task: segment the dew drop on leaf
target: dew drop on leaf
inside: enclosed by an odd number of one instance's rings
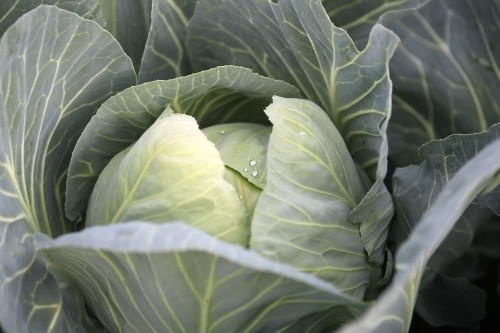
[[[252,159],[249,163],[250,166],[255,166],[257,163],[257,161],[253,160]]]
[[[307,133],[304,131],[299,131],[298,134],[302,136],[303,136]]]
[[[258,171],[257,170],[253,170],[251,173],[252,176],[255,177],[258,175]]]
[[[225,135],[226,132],[224,130],[220,130],[220,132],[218,132],[222,135]]]

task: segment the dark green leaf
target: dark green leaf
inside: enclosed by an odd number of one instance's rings
[[[358,48],[361,49],[365,47],[367,42],[370,31],[380,17],[390,11],[399,11],[418,7],[429,0],[360,0],[356,1],[350,0],[322,0],[322,3],[326,10],[328,15],[336,26],[346,30]]]
[[[413,309],[421,279],[428,261],[453,228],[456,222],[474,199],[500,169],[500,155],[496,152],[500,151],[500,140],[496,140],[463,166],[443,189],[440,195],[415,228],[410,238],[401,245],[396,255],[396,274],[391,284],[387,287],[374,305],[370,307],[360,320],[347,326],[338,332],[342,333],[353,333],[357,332],[372,333],[407,332],[411,321]]]
[[[92,20],[104,27],[105,23],[103,19],[103,15],[101,11],[97,0],[84,0],[80,1],[70,0],[3,0],[0,4],[0,37],[4,34],[8,27],[14,23],[19,18],[26,13],[40,5],[53,5],[68,11],[73,12],[86,19]]]
[[[46,262],[37,256],[32,243],[32,232],[39,231],[55,236],[74,229],[73,225],[66,220],[63,212],[66,173],[72,150],[80,133],[100,104],[116,92],[134,84],[136,80],[130,61],[113,38],[96,23],[83,19],[77,15],[51,6],[42,6],[25,15],[10,27],[0,41],[0,134],[0,320],[6,332],[83,332],[83,328],[77,317],[77,308],[82,306],[61,283],[65,280],[51,274]]]
[[[388,17],[380,21],[396,33],[403,40],[390,64],[391,76],[394,83],[393,106],[393,114],[388,131],[393,162],[399,166],[418,164],[422,161],[417,154],[418,148],[428,141],[444,138],[455,133],[472,133],[486,131],[488,127],[500,121],[500,62],[500,25],[498,9],[491,0],[476,1],[472,0],[438,0],[431,1],[420,9],[411,11],[405,16],[395,19]]]
[[[141,63],[139,74],[139,83],[162,79],[165,80],[191,74],[192,70],[189,61],[187,52],[185,48],[186,30],[189,21],[194,12],[195,6],[197,0],[153,0],[152,11],[151,26]]]

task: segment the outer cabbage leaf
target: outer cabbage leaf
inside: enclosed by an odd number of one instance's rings
[[[397,241],[401,242],[409,236],[414,228],[439,196],[443,188],[455,175],[464,164],[478,154],[477,153],[500,136],[500,125],[495,125],[487,132],[465,135],[453,135],[443,140],[433,141],[421,146],[420,153],[425,162],[418,166],[412,166],[396,170],[393,179],[393,194],[397,209],[397,221],[393,224]],[[429,266],[434,270],[441,271],[458,258],[470,247],[475,233],[478,228],[488,221],[492,214],[486,205],[480,204],[474,204],[467,208],[443,243],[435,252],[429,262]],[[471,313],[469,317],[465,315],[469,308],[482,309],[484,305],[485,297],[475,297],[479,292],[475,290],[466,294],[472,298],[461,302],[457,298],[453,308],[447,305],[454,297],[432,297],[432,293],[426,293],[419,295],[417,309],[429,322],[438,325],[446,324],[458,326],[457,316],[461,317],[461,325],[468,326],[484,317],[484,310]],[[441,286],[448,281],[455,286],[455,281],[437,276],[435,272],[428,273],[435,278],[426,278],[422,288],[437,289],[434,284]],[[487,198],[479,197],[475,202],[498,202],[499,198],[498,193],[490,192]],[[440,315],[447,310],[449,314],[446,318]],[[465,285],[468,281],[463,281],[460,285]],[[475,287],[469,285],[469,289],[473,290]],[[437,308],[446,310],[433,311]],[[453,313],[457,308],[461,310]]]
[[[192,73],[191,67],[185,46],[185,42],[188,22],[192,16],[195,8],[196,0],[153,0],[151,16],[151,25],[139,72],[139,82],[146,82],[161,79],[165,80],[187,75]]]
[[[126,153],[119,153],[110,163],[112,171],[104,169],[92,193],[86,217],[86,227],[138,220],[160,223],[181,220],[220,239],[245,246],[249,244],[250,228],[246,210],[234,187],[224,180],[225,167],[216,148],[199,129],[195,119],[188,115],[175,114],[168,108],[158,119]]]
[[[151,24],[152,6],[152,0],[98,0],[101,5],[106,21],[107,30],[111,32],[119,42],[125,52],[132,60],[135,69],[138,73]]]
[[[351,218],[351,222],[363,224],[364,243],[372,261],[379,264],[383,262],[385,241],[388,225],[394,211],[392,200],[383,182],[387,171],[387,158],[388,150],[386,132],[391,106],[391,84],[388,74],[388,63],[398,43],[397,36],[382,26],[377,24],[372,29],[367,47],[360,53],[346,32],[333,25],[319,0],[280,0],[277,4],[269,0],[238,0],[232,1],[200,0],[188,28],[187,46],[193,68],[199,70],[223,64],[233,64],[250,68],[261,74],[288,82],[299,88],[305,97],[321,106],[331,118],[342,135],[352,157],[367,173],[374,182],[371,189]]]
[[[299,270],[313,274],[335,285],[342,291],[362,299],[370,279],[370,270],[359,232],[359,226],[349,222],[349,214],[363,198],[365,190],[352,160],[340,134],[323,110],[310,101],[275,97],[273,103],[265,110],[273,125],[267,156],[267,182],[255,210],[251,228],[251,249],[267,257],[293,265]]]
[[[135,83],[136,79],[130,61],[113,38],[94,22],[83,19],[77,15],[51,6],[41,6],[22,17],[8,29],[0,41],[0,146],[0,320],[6,332],[84,332],[78,317],[83,305],[62,277],[52,274],[46,262],[38,257],[33,245],[33,231],[41,231],[51,235],[58,235],[74,228],[64,217],[63,207],[64,203],[65,178],[72,149],[79,134],[99,105],[111,95]]]
[[[108,330],[115,332],[135,332],[139,333],[160,332],[296,332],[301,331],[320,332],[327,328],[333,329],[361,313],[368,306],[344,294],[333,286],[312,276],[298,272],[289,266],[265,259],[241,247],[219,241],[195,229],[180,223],[157,225],[136,222],[86,229],[82,232],[63,236],[55,240],[40,234],[37,238],[37,244],[45,255],[55,261],[74,278],[83,290],[90,305]]]
[[[322,0],[322,3],[326,10],[328,15],[334,24],[339,27],[346,30],[359,49],[365,48],[370,31],[380,17],[388,12],[401,11],[416,8],[429,0],[360,0],[356,1],[348,0]]]
[[[414,229],[410,237],[400,246],[396,255],[396,274],[390,285],[384,291],[375,304],[357,321],[340,330],[341,333],[367,332],[365,333],[407,332],[411,321],[414,306],[422,275],[428,261],[453,228],[456,222],[474,199],[500,169],[500,156],[497,152],[500,148],[500,140],[496,140],[488,146],[461,168],[443,189],[440,195],[424,216],[420,222]]]
[[[84,0],[80,1],[68,0],[3,0],[0,4],[0,37],[2,36],[9,26],[13,24],[19,17],[40,5],[53,5],[68,11],[73,12],[86,19],[92,20],[104,27],[105,23],[103,19],[103,15],[96,0]]]
[[[74,150],[68,176],[66,214],[73,219],[84,210],[97,178],[112,157],[137,140],[165,109],[169,105],[174,112],[188,114],[194,116],[201,128],[216,124],[232,122],[268,122],[263,110],[270,103],[273,95],[289,97],[300,97],[298,91],[288,84],[259,76],[248,69],[226,66],[195,74],[167,81],[155,81],[130,88],[106,101],[86,128],[79,140]]]
[[[231,123],[211,126],[202,130],[208,139],[215,144],[221,155],[222,159],[226,165],[237,171],[250,182],[263,190],[266,180],[266,174],[267,152],[272,127],[259,124],[243,123]]]
[[[388,131],[393,162],[400,166],[422,163],[417,153],[420,146],[429,141],[443,138],[456,133],[473,133],[485,131],[493,124],[500,122],[500,72],[499,68],[500,50],[500,24],[498,6],[491,0],[478,1],[468,0],[460,1],[442,0],[431,1],[420,9],[409,11],[407,15],[397,19],[389,16],[382,18],[381,22],[396,33],[403,40],[390,64],[391,76],[394,82],[393,104],[394,112]]]

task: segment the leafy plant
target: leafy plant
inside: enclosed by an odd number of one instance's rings
[[[478,327],[487,294],[470,281],[483,275],[485,261],[498,257],[498,246],[491,240],[498,212],[500,159],[496,110],[497,1],[398,0],[377,1],[263,0],[44,1],[6,0],[0,6],[0,328],[6,332],[338,332],[408,332],[415,312],[432,326]]]

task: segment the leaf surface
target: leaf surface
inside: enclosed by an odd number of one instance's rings
[[[393,115],[388,131],[390,142],[392,160],[399,166],[406,166],[410,164],[419,164],[423,161],[418,155],[418,147],[429,141],[443,138],[456,133],[475,133],[487,130],[491,125],[500,122],[500,85],[499,54],[500,27],[498,6],[492,0],[478,1],[467,0],[461,1],[438,0],[429,2],[420,9],[408,11],[406,15],[395,19],[391,17],[382,18],[381,22],[396,33],[402,40],[390,64],[391,76],[394,83],[393,106]]]
[[[80,133],[95,111],[102,102],[118,91],[136,83],[136,79],[131,63],[114,39],[95,22],[85,20],[75,14],[50,6],[41,6],[22,17],[13,24],[0,40],[0,145],[0,320],[4,329],[9,332],[83,332],[83,327],[78,317],[78,301],[74,300],[69,288],[62,287],[64,280],[52,274],[46,262],[38,257],[33,245],[33,232],[38,231],[55,236],[74,229],[74,225],[66,220],[63,211],[64,203],[65,179],[72,150]]]
[[[312,332],[320,332],[327,327],[332,329],[351,319],[365,309],[366,305],[343,294],[333,286],[312,276],[298,272],[289,266],[270,261],[240,247],[219,241],[195,229],[180,223],[154,225],[146,223],[133,222],[86,229],[82,232],[68,235],[52,240],[43,235],[38,235],[37,244],[43,253],[63,267],[80,285],[89,303],[109,331],[117,332],[127,331],[140,333],[161,332],[296,332],[306,327]]]
[[[370,31],[382,15],[396,11],[401,11],[416,8],[429,0],[361,0],[357,1],[347,0],[321,0],[329,17],[335,25],[347,31],[358,48],[361,49],[365,47],[367,43]]]
[[[0,37],[4,34],[8,27],[12,25],[16,20],[26,13],[40,5],[52,5],[68,11],[73,12],[86,19],[93,20],[104,28],[105,24],[102,12],[97,1],[95,0],[84,0],[75,2],[74,0],[3,0],[0,4]]]
[[[273,125],[267,156],[267,182],[256,208],[252,225],[251,249],[274,260],[291,264],[299,270],[313,274],[333,284],[343,291],[359,298],[363,298],[369,279],[370,274],[364,249],[360,238],[359,225],[349,223],[349,214],[364,197],[364,187],[340,134],[323,110],[310,101],[275,97],[273,103],[265,110]]]
[[[152,6],[153,0],[98,0],[101,5],[106,22],[107,30],[113,34],[120,44],[125,52],[131,59],[136,72],[139,72],[141,61],[143,55],[151,24]]]
[[[190,74],[193,72],[190,65],[188,56],[185,46],[185,41],[187,33],[187,25],[194,12],[196,0],[153,0],[151,24],[139,72],[139,82],[147,82],[161,79],[166,80]]]
[[[202,130],[208,139],[215,144],[221,155],[222,159],[226,165],[237,171],[250,182],[263,190],[266,180],[266,174],[267,152],[272,127],[259,124],[245,123],[231,123],[211,126]]]
[[[411,235],[415,227],[440,195],[443,188],[467,162],[477,155],[481,150],[500,136],[500,125],[493,125],[489,131],[477,134],[459,135],[453,135],[443,140],[432,141],[421,147],[420,153],[425,162],[418,166],[411,166],[396,170],[393,179],[393,194],[397,209],[397,218],[393,225],[397,242],[400,243]],[[498,192],[491,192],[476,199],[474,204],[469,206],[457,221],[453,229],[438,249],[434,253],[428,264],[435,271],[442,272],[450,265],[465,253],[472,243],[476,230],[488,221],[492,214],[486,203],[496,203],[499,199]],[[461,300],[455,296],[433,298],[430,293],[425,293],[419,296],[417,310],[433,322],[447,320],[449,325],[458,326],[459,322],[450,320],[460,314],[462,326],[470,326],[476,321],[480,320],[485,313],[479,312],[468,312],[469,307],[480,309],[484,306],[484,298],[476,297],[473,300],[480,303],[471,306],[472,300]],[[437,283],[441,286],[446,283],[450,283],[449,289],[457,289],[457,282],[444,276],[440,278],[426,278],[421,288],[429,290],[438,288],[430,284]],[[437,312],[424,308],[432,304],[451,312],[446,319],[437,315],[445,311]],[[453,308],[445,304],[451,300],[455,299]],[[466,313],[474,316],[467,318]],[[463,310],[455,311],[461,306]],[[460,285],[467,284],[463,280]],[[444,303],[437,303],[440,299]],[[429,275],[435,276],[436,272]],[[471,284],[470,289],[475,289]]]

